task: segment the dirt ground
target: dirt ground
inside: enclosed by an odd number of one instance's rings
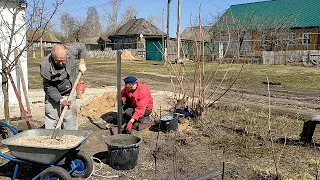
[[[115,87],[116,77],[114,73],[103,72],[99,74],[90,71],[84,75],[84,81],[92,83],[88,86],[97,87],[86,91],[85,100],[78,103],[82,106],[79,110],[80,117],[79,124],[81,129],[90,129],[94,131],[82,149],[92,156],[99,159],[101,163],[96,160],[94,173],[90,179],[105,179],[112,176],[112,179],[185,179],[207,175],[214,176],[210,179],[221,179],[224,170],[224,179],[275,179],[276,167],[282,179],[294,180],[319,178],[320,160],[319,148],[320,136],[318,127],[315,133],[313,143],[309,145],[305,145],[299,142],[299,136],[303,126],[303,122],[320,113],[319,108],[320,98],[319,91],[310,91],[306,92],[285,90],[277,85],[271,86],[271,98],[270,131],[268,122],[269,118],[268,107],[269,101],[267,87],[257,88],[244,87],[238,84],[217,102],[214,107],[206,110],[202,118],[197,120],[183,119],[179,125],[179,131],[175,133],[169,133],[157,132],[157,124],[153,128],[140,131],[134,131],[133,134],[143,138],[140,148],[138,164],[135,169],[128,171],[116,171],[109,166],[106,140],[111,134],[106,128],[107,123],[104,115],[116,111],[115,94]],[[163,113],[173,106],[173,102],[170,83],[170,79],[166,76],[153,73],[138,72],[131,74],[123,73],[123,76],[130,75],[138,76],[140,81],[147,84],[152,91],[155,102],[155,110],[157,114]],[[43,123],[43,92],[39,90],[32,90],[34,99],[32,104],[33,110],[33,121],[34,127],[41,127]],[[0,179],[8,179],[13,170],[14,165],[0,159]],[[30,179],[42,169],[29,164],[21,172],[20,179]],[[20,129],[26,128],[23,121],[17,121],[13,124]],[[223,93],[228,87],[221,87],[216,93],[216,98]],[[34,69],[30,68],[31,74]]]
[[[152,128],[141,131],[134,131],[133,134],[143,139],[140,148],[138,164],[135,169],[128,171],[120,171],[114,170],[109,166],[106,140],[111,134],[105,127],[106,123],[102,117],[103,113],[114,112],[116,107],[115,98],[115,91],[108,90],[100,91],[101,96],[87,96],[88,101],[80,109],[80,129],[90,129],[94,131],[87,142],[81,149],[85,150],[90,156],[97,158],[102,162],[96,160],[94,173],[90,179],[106,179],[106,177],[114,177],[110,179],[184,179],[208,175],[213,177],[210,179],[221,179],[223,164],[225,168],[224,175],[226,179],[274,179],[275,173],[272,157],[271,143],[267,128],[268,113],[256,107],[227,103],[218,103],[211,111],[207,111],[201,120],[194,120],[184,119],[179,125],[179,131],[175,133],[169,133],[157,132],[157,128]],[[317,143],[312,146],[303,146],[298,140],[303,121],[298,118],[294,119],[290,116],[284,114],[276,113],[271,116],[273,121],[272,130],[276,157],[279,171],[283,179],[316,179],[320,156]],[[164,112],[172,105],[169,100],[171,95],[169,92],[160,91],[153,93],[157,113],[161,105]],[[20,179],[30,179],[45,167],[28,164],[20,172]],[[13,171],[14,164],[1,160],[0,173],[2,179],[9,179]],[[32,122],[36,128],[43,126],[43,121],[36,120]],[[16,121],[15,127],[23,127],[24,121]],[[319,133],[315,133],[315,142],[320,142]],[[282,132],[289,132],[287,135]],[[93,91],[88,90],[89,94]],[[248,115],[252,118],[247,119]]]

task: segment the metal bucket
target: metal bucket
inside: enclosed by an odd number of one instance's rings
[[[167,115],[163,115],[160,117],[161,125],[161,130],[165,132],[176,131],[177,131],[178,127],[178,118],[176,114],[169,112],[171,113],[165,114]]]
[[[119,135],[110,136],[107,140],[106,138],[106,143],[108,146],[109,164],[113,169],[120,170],[129,170],[134,168],[137,164],[139,151],[139,147],[142,140],[141,138],[134,136],[130,134],[117,134]]]

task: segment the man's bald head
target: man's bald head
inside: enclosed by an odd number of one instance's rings
[[[62,67],[66,63],[67,57],[67,48],[64,46],[60,44],[58,44],[54,46],[52,50],[52,56],[54,60],[54,63],[57,65]]]

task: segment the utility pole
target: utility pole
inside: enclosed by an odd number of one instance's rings
[[[169,29],[170,25],[170,4],[172,0],[168,0],[167,9],[167,30],[166,45],[166,55],[165,59],[166,57],[165,61],[166,59],[165,63],[166,65],[166,61],[168,60],[169,47],[168,46],[170,36],[169,35],[170,31],[169,33],[170,27]]]
[[[165,56],[165,45],[164,38],[164,34],[162,34],[162,61],[166,59]],[[164,9],[163,7],[162,14],[162,31],[164,31]]]
[[[181,5],[180,0],[178,0],[178,14],[177,29],[177,35],[176,33],[177,39],[177,60],[181,59],[180,58],[180,11]]]

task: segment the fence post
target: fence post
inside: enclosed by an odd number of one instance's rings
[[[122,54],[121,50],[118,50],[117,53],[117,120],[118,130],[118,134],[121,134],[122,118],[122,111],[121,94],[121,52]]]

